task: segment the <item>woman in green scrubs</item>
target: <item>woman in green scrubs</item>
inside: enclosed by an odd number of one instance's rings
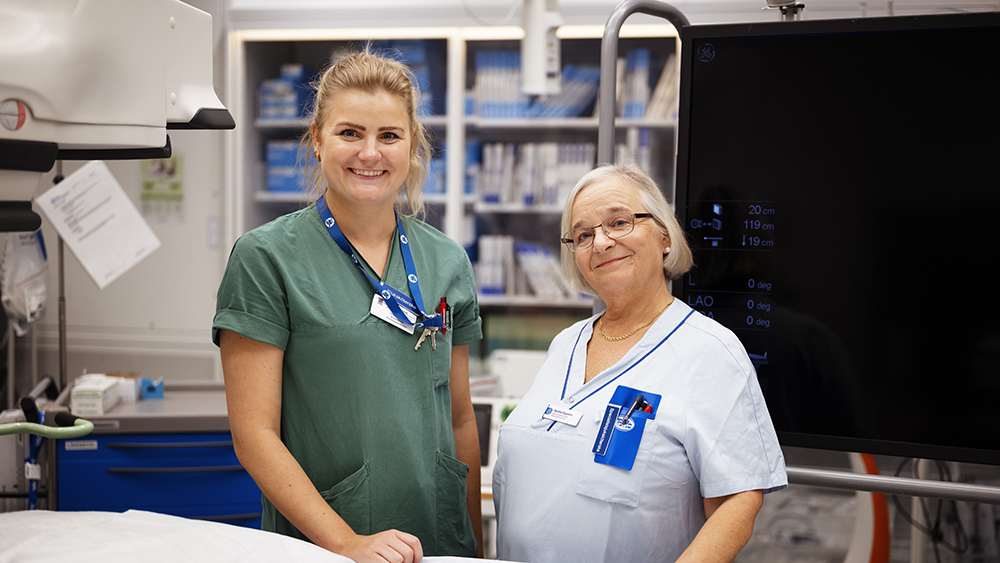
[[[263,492],[263,529],[303,538],[357,561],[417,562],[424,555],[475,556],[482,553],[482,532],[478,435],[469,391],[468,344],[483,337],[471,265],[463,247],[415,217],[422,213],[421,192],[430,150],[425,132],[416,115],[419,95],[404,64],[366,51],[343,56],[324,73],[317,89],[314,117],[306,139],[318,160],[318,201],[245,234],[236,242],[219,290],[212,336],[221,349],[230,423],[237,455]]]

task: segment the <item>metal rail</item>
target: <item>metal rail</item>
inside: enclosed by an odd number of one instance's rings
[[[935,481],[880,475],[873,475],[795,467],[786,467],[790,484],[809,485],[830,488],[891,494],[992,504],[1000,504],[1000,487]]]
[[[616,7],[607,21],[601,45],[600,79],[599,90],[599,111],[597,161],[597,165],[613,163],[614,157],[615,114],[616,110],[617,59],[619,32],[625,20],[634,13],[643,13],[664,18],[677,29],[679,36],[683,26],[689,25],[687,18],[676,8],[669,4],[653,0],[625,0]]]

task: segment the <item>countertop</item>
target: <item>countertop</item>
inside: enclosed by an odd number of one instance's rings
[[[83,417],[94,423],[94,434],[202,432],[230,432],[224,387],[222,383],[206,382],[166,382],[164,388],[164,398],[139,400],[133,403],[120,403],[104,415],[90,415]]]

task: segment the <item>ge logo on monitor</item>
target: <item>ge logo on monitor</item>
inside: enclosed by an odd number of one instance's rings
[[[716,52],[714,47],[711,43],[706,43],[699,46],[698,51],[698,57],[701,62],[709,62],[713,60],[715,56]]]

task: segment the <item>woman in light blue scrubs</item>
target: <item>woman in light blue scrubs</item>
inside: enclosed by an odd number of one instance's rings
[[[787,486],[783,457],[751,362],[739,340],[727,329],[674,298],[667,283],[690,270],[693,257],[675,217],[656,184],[639,166],[625,164],[601,167],[585,175],[570,193],[563,216],[563,270],[573,285],[605,301],[607,311],[567,328],[553,340],[545,361],[530,390],[501,427],[493,483],[499,559],[515,561],[558,562],[731,561],[750,539],[763,494]]]
[[[355,561],[417,562],[425,555],[475,556],[481,539],[479,440],[469,391],[468,344],[483,337],[471,265],[463,247],[414,216],[422,211],[421,194],[430,148],[416,113],[419,99],[406,66],[366,51],[341,57],[324,73],[317,88],[315,112],[307,140],[319,163],[319,200],[304,209],[279,218],[242,236],[234,247],[219,290],[213,335],[221,350],[230,422],[237,454],[264,494],[262,528],[308,540]]]

